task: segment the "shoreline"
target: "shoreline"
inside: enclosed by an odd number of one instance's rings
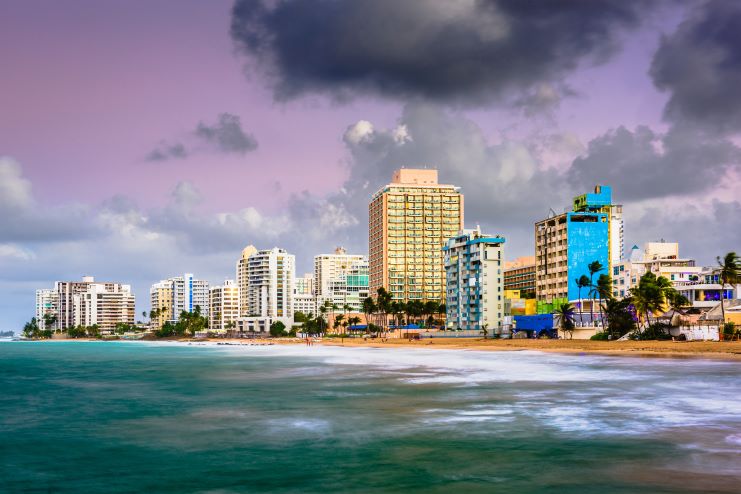
[[[397,339],[379,340],[365,340],[354,338],[347,338],[343,341],[338,338],[325,338],[320,340],[315,340],[315,345],[340,347],[402,349],[409,348],[478,351],[537,351],[546,353],[603,355],[611,356],[722,360],[727,361],[741,361],[741,341],[726,342],[704,341],[681,342],[677,341],[602,341],[582,340],[514,339],[446,338],[415,340]],[[257,339],[196,339],[188,338],[168,339],[112,340],[84,339],[72,339],[34,340],[63,342],[78,341],[100,342],[101,341],[187,344],[217,346],[219,343],[232,346],[304,345],[304,339],[261,338]]]

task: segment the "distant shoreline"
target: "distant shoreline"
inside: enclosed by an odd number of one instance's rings
[[[732,361],[741,361],[741,341],[727,342],[697,341],[684,342],[666,341],[613,341],[526,339],[522,339],[440,338],[417,340],[395,339],[391,338],[384,341],[380,339],[364,340],[357,338],[325,338],[315,341],[315,345],[361,348],[405,348],[483,351],[537,351],[549,353],[603,355],[608,356],[648,357],[691,359],[706,359]],[[140,340],[107,340],[116,342],[145,343],[205,344],[216,347],[220,343],[226,345],[241,346],[292,345],[305,345],[304,340],[296,338],[290,339],[181,339]],[[100,339],[77,339],[35,340],[42,341],[60,342],[83,341],[100,342]]]

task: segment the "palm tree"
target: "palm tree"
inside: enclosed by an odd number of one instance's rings
[[[726,323],[724,304],[724,292],[726,284],[735,285],[741,283],[741,258],[734,252],[729,252],[722,258],[718,255],[717,260],[718,265],[717,272],[721,286],[720,295],[720,301],[723,324],[724,326]]]
[[[385,333],[388,323],[387,315],[390,311],[390,306],[393,299],[392,294],[387,291],[384,287],[380,287],[377,291],[377,309],[381,315],[381,319],[382,323],[381,325]]]
[[[554,314],[559,315],[560,317],[560,323],[559,325],[561,330],[570,332],[570,339],[573,339],[573,332],[575,328],[574,321],[574,306],[570,303],[563,303],[554,308]]]
[[[657,282],[657,277],[650,271],[640,277],[639,284],[630,290],[630,294],[633,300],[634,307],[638,313],[645,315],[647,324],[651,323],[650,318],[650,314],[660,311],[664,304],[665,298],[664,292],[665,288],[662,288],[663,282]]]
[[[578,289],[580,322],[583,327],[583,313],[582,290],[583,288],[587,288],[591,285],[590,278],[585,275],[582,275],[578,278],[576,278],[576,285]]]
[[[362,310],[365,316],[366,324],[369,328],[370,324],[370,317],[377,309],[375,301],[370,297],[368,297],[363,300],[362,305]]]
[[[603,329],[605,325],[602,301],[605,300],[610,300],[613,298],[612,291],[613,289],[611,276],[607,274],[601,274],[598,279],[596,288],[597,294],[599,298],[599,306],[601,322]]]
[[[438,313],[440,303],[434,299],[429,301],[425,302],[423,312],[425,316],[425,325],[432,325],[433,319],[433,314]]]
[[[589,278],[589,286],[594,288],[594,283],[593,276],[604,269],[604,266],[600,262],[596,260],[588,264]],[[593,322],[594,308],[594,304],[596,297],[596,292],[590,290],[590,294],[592,295],[592,302],[590,310],[592,317]]]
[[[488,330],[488,324],[483,324],[481,327],[481,332],[483,335],[485,340],[486,338],[487,340]]]

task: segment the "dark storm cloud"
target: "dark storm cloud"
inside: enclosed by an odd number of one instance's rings
[[[520,95],[524,91],[532,91],[541,83],[560,79],[582,62],[602,63],[616,50],[618,33],[635,26],[660,2],[612,0],[555,1],[551,0],[471,0],[454,2],[447,0],[406,1],[390,0],[308,0],[286,1],[237,0],[232,12],[231,35],[236,44],[272,81],[275,98],[285,100],[310,92],[327,93],[342,100],[362,92],[402,99],[418,97],[438,101],[473,103]]]
[[[730,169],[741,170],[741,150],[729,141],[721,138],[713,138],[687,128],[673,127],[667,134],[661,135],[644,126],[639,126],[633,132],[621,126],[590,141],[585,154],[575,159],[567,173],[568,182],[583,188],[599,183],[612,185],[622,200],[637,200],[676,195],[700,193],[716,187]]]
[[[146,157],[147,161],[165,161],[171,159],[183,159],[187,157],[188,153],[184,145],[180,143],[170,145],[162,142],[158,147],[151,151]]]
[[[197,127],[196,132],[197,136],[217,146],[220,151],[227,152],[244,153],[255,150],[258,146],[257,141],[253,135],[244,133],[241,125],[240,118],[236,115],[225,113],[219,115],[217,123],[210,125],[200,122]]]
[[[665,109],[665,118],[676,123],[695,124],[713,131],[741,132],[741,2],[734,0],[717,0],[703,3],[690,11],[688,17],[673,34],[663,37],[652,63],[650,73],[657,88],[670,92],[670,98]]]

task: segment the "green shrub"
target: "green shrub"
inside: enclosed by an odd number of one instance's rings
[[[602,331],[597,333],[590,338],[590,340],[601,341],[607,341],[609,338],[609,334],[606,332]]]
[[[731,335],[735,334],[736,330],[734,322],[726,322],[724,325],[723,329],[723,333],[726,335]]]

